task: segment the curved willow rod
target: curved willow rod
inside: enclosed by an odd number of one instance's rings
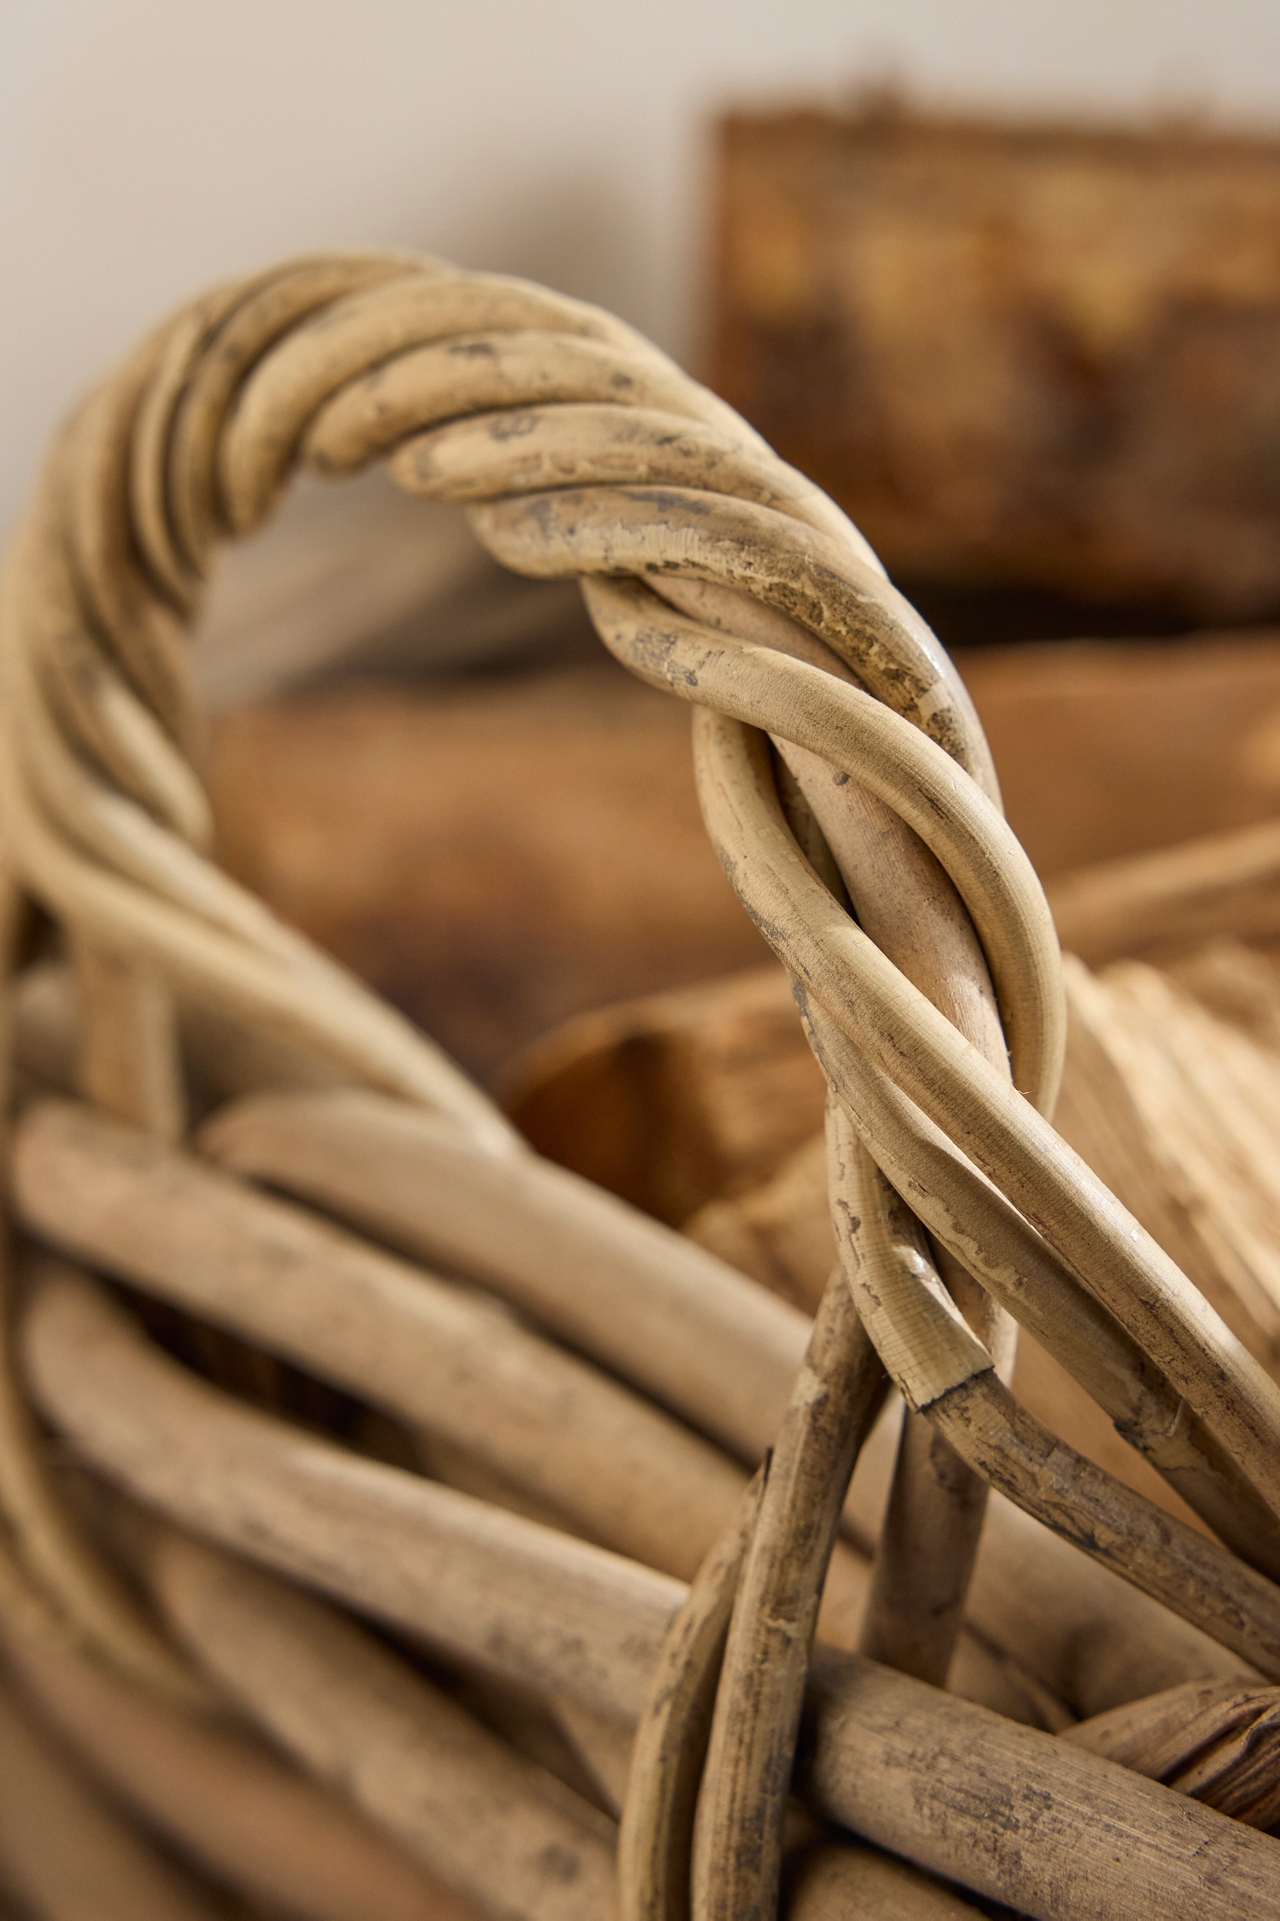
[[[789,832],[758,735],[702,708],[697,715],[700,790],[705,814],[727,872],[766,938],[785,956],[801,991],[934,1121],[1012,1203],[1159,1366],[1238,1462],[1273,1511],[1280,1512],[1280,1390],[1244,1350],[1190,1282],[1073,1152],[884,958],[806,865]]]
[[[844,1116],[836,1114],[830,1155],[841,1196],[835,1215],[842,1262],[871,1337],[909,1403],[938,1425],[957,1452],[1027,1511],[1076,1540],[1077,1545],[1275,1678],[1280,1678],[1280,1588],[1059,1442],[1026,1413],[998,1380],[989,1354],[968,1328],[931,1268],[917,1222],[886,1182]],[[917,1358],[927,1344],[939,1364],[926,1372]],[[847,1207],[855,1197],[860,1204],[855,1223]]]
[[[693,1913],[731,1920],[753,1910],[758,1888],[775,1889],[781,1874],[783,1820],[818,1609],[843,1501],[858,1454],[883,1400],[884,1374],[859,1317],[858,1303],[838,1272],[831,1277],[814,1323],[809,1350],[770,1462],[755,1528],[744,1559],[726,1643],[722,1684],[717,1692],[696,1831],[692,1881]]]
[[[622,1921],[685,1921],[688,1911],[698,1791],[710,1736],[720,1670],[741,1568],[752,1535],[767,1469],[762,1466],[744,1491],[733,1524],[705,1557],[665,1637],[637,1728],[632,1751],[630,1781],[619,1832],[619,1899]]]
[[[215,290],[162,324],[84,404],[59,439],[0,588],[0,829],[15,875],[64,926],[83,990],[85,1090],[120,1116],[171,1136],[182,1129],[173,990],[256,1031],[300,1041],[360,1083],[424,1107],[510,1168],[525,1158],[501,1116],[426,1040],[210,867],[208,809],[188,762],[193,720],[183,645],[219,540],[260,526],[298,466],[344,473],[380,457],[409,492],[462,503],[494,556],[530,576],[582,576],[602,638],[631,668],[699,705],[695,748],[707,821],[740,895],[791,971],[813,1026],[847,1144],[832,1189],[856,1296],[883,1360],[981,1480],[999,1484],[1072,1540],[1110,1516],[1109,1553],[1174,1604],[1272,1661],[1273,1588],[1223,1552],[1157,1531],[1108,1483],[1035,1488],[1038,1435],[999,1385],[992,1359],[1007,1348],[1005,1307],[1059,1332],[1062,1356],[1234,1546],[1257,1533],[1260,1561],[1275,1568],[1280,1508],[1280,1393],[1049,1125],[1065,1033],[1057,950],[1041,890],[1001,818],[989,751],[955,669],[847,519],[722,403],[612,316],[525,283],[402,255],[351,255],[300,261]],[[763,1776],[790,1756],[803,1662],[770,1694],[754,1688],[768,1638],[769,1568],[816,1567],[844,1458],[814,1422],[795,1444],[791,1511],[766,1496],[747,1550],[723,1673],[719,1764],[737,1784],[707,1843],[723,1859],[782,1804]],[[919,1212],[970,1326],[927,1263],[876,1303],[859,1278],[877,1243],[849,1225],[867,1192],[881,1212],[895,1203],[859,1142],[868,1084],[883,1091],[883,1166],[910,1204],[928,1156],[952,1174],[920,1185]],[[734,1883],[737,1915],[776,1910],[776,1852],[765,1846]],[[954,1615],[963,1596],[977,1532],[959,1526],[934,1573]],[[846,1403],[868,1370],[851,1338],[827,1390]],[[975,1295],[952,1255],[990,1291]]]
[[[1093,1297],[1049,1245],[899,1088],[853,1047],[832,1022],[811,1007],[806,1021],[812,1044],[842,1091],[842,1112],[892,1187],[909,1196],[912,1211],[928,1230],[932,1244],[948,1248],[1087,1389],[1123,1435],[1239,1557],[1275,1580],[1280,1578],[1280,1525],[1213,1437],[1134,1340]]]
[[[811,750],[775,732],[770,736],[783,764],[784,809],[798,843],[836,894],[852,898],[861,925],[905,975],[1002,1072],[1012,1071],[992,979],[973,923],[950,877],[909,825],[872,792]],[[985,1515],[987,1484],[967,1469],[939,1436],[921,1432],[918,1419],[908,1413],[889,1511],[901,1524],[882,1531],[863,1635],[863,1651],[937,1682],[946,1679]],[[824,688],[832,676],[858,685],[850,669],[817,638],[776,610],[726,587],[667,577],[662,580],[663,598],[704,626],[701,639],[671,634],[659,602],[652,605],[662,624],[642,635],[648,646],[627,648],[625,626],[612,632],[628,663],[642,675],[659,662],[677,692],[697,683],[705,697],[706,625],[729,638],[821,669]],[[939,1248],[950,1285],[959,1285],[976,1328],[1011,1372],[1017,1324]],[[748,1638],[737,1639],[726,1685],[736,1687],[755,1656]],[[589,599],[627,590],[627,583],[584,582]],[[1048,1112],[1055,1088],[1043,1079],[1037,1097]],[[1050,979],[1057,973],[1052,939],[1044,944]],[[1052,1069],[1053,1048],[1041,1051],[1038,1065]],[[775,1534],[780,1524],[775,1514],[761,1531]],[[673,673],[673,650],[684,654]],[[1053,993],[1041,1004],[1053,1012]]]
[[[1060,1075],[1063,1019],[1057,944],[1044,896],[1026,855],[990,799],[925,735],[859,687],[837,681],[820,666],[770,647],[721,635],[671,609],[639,582],[585,582],[584,595],[598,629],[611,649],[638,677],[800,746],[877,797],[917,834],[952,879],[972,919],[992,974],[1012,1061],[1014,1084],[1044,1111],[1052,1108]]]

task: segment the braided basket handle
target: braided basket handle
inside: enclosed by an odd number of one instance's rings
[[[889,1375],[909,1405],[864,1645],[883,1660],[944,1682],[990,1484],[1276,1677],[1280,1670],[1280,1395],[1168,1260],[1051,1129],[1066,1023],[1057,941],[1039,882],[1002,816],[986,742],[954,667],[848,519],[716,398],[612,316],[527,283],[397,254],[307,259],[216,290],[166,321],[77,411],[57,443],[6,567],[0,605],[0,827],[13,876],[63,927],[82,995],[84,1093],[117,1115],[172,1138],[184,1130],[174,996],[212,1007],[252,1034],[298,1041],[357,1081],[434,1108],[499,1156],[523,1152],[501,1115],[426,1039],[219,871],[210,858],[210,807],[190,762],[195,729],[184,647],[218,543],[261,526],[298,467],[340,476],[382,459],[407,492],[459,504],[494,557],[530,577],[578,577],[601,640],[632,672],[694,704],[698,785],[708,828],[741,900],[785,965],[830,1090],[831,1200],[841,1254],[770,1469],[677,1620],[639,1739],[621,1849],[625,1912],[655,1917],[695,1910],[737,1920],[776,1912],[782,1816],[818,1599],[849,1474]],[[1171,1520],[1048,1435],[1008,1393],[1015,1317],[1035,1331],[1214,1529],[1225,1549]],[[702,1813],[693,1845],[691,1787],[702,1773]]]

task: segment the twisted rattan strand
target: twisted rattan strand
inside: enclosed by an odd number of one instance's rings
[[[832,1199],[853,1295],[888,1372],[975,1472],[1267,1669],[1280,1675],[1280,1599],[1270,1582],[1091,1471],[1045,1476],[1056,1453],[998,1383],[1003,1307],[1034,1326],[1229,1544],[1273,1573],[1280,1565],[1280,1396],[1181,1275],[1051,1130],[1065,1024],[1056,943],[1039,885],[1002,819],[987,747],[955,670],[844,516],[721,403],[611,316],[527,284],[396,255],[301,262],[216,291],[161,326],[71,420],[8,562],[0,607],[0,821],[14,874],[63,923],[86,990],[85,1087],[120,1116],[162,1132],[181,1127],[171,992],[310,1047],[357,1082],[432,1109],[479,1153],[534,1171],[497,1113],[427,1042],[208,865],[208,813],[187,764],[193,726],[182,648],[218,538],[258,527],[299,463],[341,473],[381,457],[410,492],[467,504],[475,531],[501,561],[533,576],[581,575],[601,637],[632,670],[698,704],[698,776],[710,830],[744,902],[791,971],[836,1103]],[[796,1658],[769,1693],[754,1687],[775,1629],[802,1651],[870,1381],[867,1341],[849,1326],[822,1363],[836,1426],[805,1421],[806,1373],[792,1408],[785,1500],[764,1497],[747,1547],[720,1691],[696,1911],[760,1917],[775,1912],[781,1805],[806,1664]],[[46,1558],[37,1570],[82,1634],[137,1672],[128,1637]],[[923,1233],[883,1231],[898,1205],[885,1177],[997,1304],[949,1269],[971,1327],[937,1278]],[[960,1527],[935,1571],[956,1623],[977,1533]],[[898,861],[859,853],[872,820]],[[629,1875],[629,1913],[651,1912],[642,1875]],[[795,783],[789,817],[778,790],[775,753]],[[21,1540],[12,1467],[0,1491]],[[12,1463],[27,1445],[12,1420],[2,1436]]]

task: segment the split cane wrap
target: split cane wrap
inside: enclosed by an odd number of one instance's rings
[[[1225,1916],[1280,1893],[1280,1846],[1243,1823],[1274,1804],[1275,1778],[1235,1795],[1233,1823],[1141,1775],[1180,1776],[1185,1703],[1156,1696],[1112,1748],[1137,1774],[1019,1728],[989,1764],[1028,1780],[1043,1747],[1059,1812],[1006,1872],[941,1825],[900,1832],[829,1784],[843,1761],[832,1700],[860,1673],[964,1747],[969,1707],[945,1694],[991,1488],[1251,1668],[1259,1700],[1224,1681],[1236,1731],[1266,1715],[1280,1672],[1280,1393],[1174,1265],[1052,1129],[1066,1025],[1058,943],[1038,879],[1003,818],[987,745],[954,667],[847,518],[719,401],[620,321],[527,283],[402,255],[308,259],[217,290],[168,319],[68,420],[6,562],[1,615],[0,796],[11,964],[25,896],[60,927],[78,991],[82,1104],[39,1102],[17,1120],[12,1179],[18,1220],[55,1250],[225,1327],[409,1422],[442,1425],[499,1474],[530,1476],[556,1530],[344,1451],[175,1368],[85,1275],[47,1262],[27,1280],[3,1375],[0,1498],[9,1525],[0,1581],[8,1638],[76,1648],[157,1703],[195,1717],[233,1698],[322,1779],[353,1776],[297,1707],[314,1687],[414,1727],[422,1767],[498,1784],[467,1807],[477,1838],[445,1875],[509,1912],[749,1919],[778,1913],[788,1801],[808,1688],[807,1799],[921,1865],[1037,1914],[1136,1913],[1132,1873],[1155,1902]],[[785,966],[829,1091],[830,1198],[841,1258],[812,1329],[698,1250],[530,1155],[495,1108],[432,1044],[217,868],[184,647],[220,544],[260,528],[298,470],[339,477],[381,461],[407,493],[460,506],[489,553],[524,576],[578,580],[602,643],[635,675],[693,704],[696,771],[707,828],[743,905]],[[512,1674],[638,1726],[617,1847],[559,1829],[527,1779],[457,1728],[417,1679],[398,1703],[384,1651],[319,1602],[165,1533],[147,1565],[157,1614],[144,1613],[73,1521],[46,1475],[27,1396],[102,1474],[167,1519],[464,1655],[486,1619]],[[843,1578],[838,1529],[851,1473],[891,1380],[907,1406],[860,1654],[811,1659],[820,1598]],[[1032,1331],[1212,1531],[1186,1526],[1074,1452],[1021,1408],[1008,1387],[1017,1324]],[[260,1063],[259,1087],[189,1138],[183,1048],[202,1019]],[[591,1511],[594,1435],[628,1460],[627,1494]],[[532,1327],[423,1276],[433,1260],[507,1297]],[[356,1800],[412,1849],[417,1829],[354,1770]],[[836,1912],[841,1871],[814,1870],[791,1911]],[[903,1878],[903,1913],[963,1912],[959,1896]],[[281,1091],[281,1051],[319,1064],[320,1091]],[[343,1192],[344,1142],[362,1141],[381,1171]],[[1120,1864],[1109,1821],[1146,1836],[1139,1869]],[[550,1404],[574,1409],[563,1448],[529,1462],[557,1421]],[[472,1386],[453,1397],[432,1371],[446,1349]],[[302,1283],[281,1292],[270,1252],[288,1243]],[[546,1849],[578,1864],[554,1894]]]

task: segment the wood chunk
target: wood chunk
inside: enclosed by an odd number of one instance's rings
[[[1095,967],[1124,955],[1148,955],[1158,959],[1181,953],[1207,939],[1226,935],[1265,942],[1280,938],[1280,828],[1273,820],[1240,829],[1202,837],[1173,847],[1106,861],[1055,877],[1047,889],[1061,944]]]
[[[209,773],[225,860],[274,907],[397,1002],[481,1075],[567,1017],[762,961],[765,953],[708,847],[694,792],[686,711],[602,659],[588,667],[474,680],[338,686],[222,717],[214,728]],[[1216,841],[1202,861],[1107,872],[1088,864],[1142,854],[1179,836],[1225,832],[1267,819],[1280,804],[1280,649],[1264,634],[1244,638],[966,650],[962,665],[999,763],[1009,817],[1042,874],[1063,876],[1050,890],[1066,943],[1098,963],[1182,928],[1280,926],[1280,888],[1259,887],[1258,872],[1280,865],[1274,826],[1254,826],[1265,844],[1226,860]],[[644,1159],[643,1129],[630,1126],[600,1149],[605,1163]]]
[[[1083,867],[1270,820],[1280,811],[1280,649],[1274,629],[1232,634],[1201,634],[1180,640],[1081,640],[1031,646],[965,647],[956,660],[977,708],[995,760],[1008,818],[1042,877],[1062,876]],[[1073,932],[1067,944],[1081,952]]]
[[[1140,962],[1121,962],[1094,978],[1077,962],[1067,968],[1072,1012],[1068,1072],[1057,1118],[1059,1130],[1175,1259],[1251,1352],[1274,1369],[1280,1359],[1280,1187],[1275,1144],[1280,1132],[1280,1061],[1204,1008],[1161,972]]]
[[[1208,1010],[1272,1052],[1280,1055],[1280,972],[1272,955],[1225,935],[1165,964],[1164,971]]]
[[[242,881],[410,1014],[473,1072],[488,1073],[515,1047],[582,1009],[749,965],[764,952],[707,843],[694,792],[687,711],[605,662],[597,667],[434,689],[366,690],[262,707],[226,719],[215,735],[211,769],[223,859]]]
[[[718,1198],[705,1204],[685,1222],[683,1231],[702,1246],[813,1315],[836,1260],[836,1245],[829,1214],[825,1136],[817,1133],[792,1152],[770,1178],[736,1198]]]
[[[834,1260],[821,1128],[822,1082],[794,1017],[782,970],[760,970],[683,993],[656,997],[568,1024],[524,1055],[514,1115],[540,1150],[673,1221],[697,1178],[712,1194],[682,1220],[687,1235],[787,1300],[812,1312]],[[1250,1038],[1245,1019],[1226,1023],[1175,981],[1136,963],[1093,977],[1079,962],[1069,965],[1072,1016],[1066,1078],[1056,1121],[1064,1135],[1186,1271],[1260,1360],[1272,1360],[1280,1327],[1280,1180],[1269,1170],[1280,1122],[1280,1057]],[[1097,1464],[1193,1526],[1201,1525],[1159,1475],[1125,1442],[1086,1391],[1026,1332],[1021,1333],[1014,1390],[1030,1412]],[[1251,950],[1218,947],[1184,964],[1220,1001],[1245,998],[1254,1024],[1273,1020],[1280,1035],[1280,984],[1269,960]],[[725,1151],[743,1112],[755,1118],[752,1158]],[[758,1044],[739,1047],[743,1009],[751,1008]],[[777,1098],[783,1076],[800,1098],[794,1106]],[[803,1119],[808,1127],[796,1145],[791,1129]],[[1235,1158],[1220,1162],[1230,1139]]]
[[[537,1149],[675,1226],[711,1200],[745,1193],[774,1175],[788,1154],[804,1145],[822,1125],[825,1098],[822,1076],[807,1046],[784,970],[769,966],[614,1007],[567,1023],[518,1056],[506,1074],[506,1110]]]
[[[1272,240],[1280,213],[1280,142],[1186,130],[1145,132],[924,117],[880,104],[846,116],[813,112],[731,116],[720,133],[718,267],[711,380],[781,452],[838,498],[895,571],[948,580],[1021,581],[1101,599],[1160,601],[1244,618],[1280,604],[1274,472],[1280,444],[1280,260]]]

